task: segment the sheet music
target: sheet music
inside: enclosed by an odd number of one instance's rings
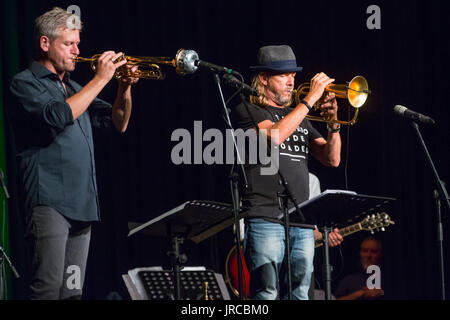
[[[128,236],[130,236],[137,232],[154,223],[165,218],[166,217],[172,215],[173,213],[178,211],[182,209],[188,204],[191,202],[189,201],[188,201],[171,210],[166,213],[155,218],[141,225],[140,226],[129,231]]]
[[[321,198],[328,194],[342,194],[357,195],[357,193],[353,191],[347,190],[331,189],[327,189],[320,194],[310,199],[305,201],[298,205],[298,206],[300,209],[305,206],[312,202],[316,201]],[[289,210],[289,213],[292,213],[295,209],[293,208]]]
[[[139,295],[140,300],[149,300],[149,298],[147,294],[143,283],[138,274],[139,272],[144,271],[163,271],[172,272],[169,270],[164,270],[162,266],[154,266],[152,267],[144,267],[132,269],[128,271],[128,274],[129,278],[134,286]],[[182,271],[206,271],[206,268],[203,266],[185,266]]]

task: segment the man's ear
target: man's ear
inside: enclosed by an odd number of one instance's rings
[[[268,82],[268,77],[267,73],[259,73],[258,76],[261,83],[265,86],[267,86]]]
[[[45,37],[44,35],[40,37],[40,47],[42,51],[47,52],[48,52],[50,44],[50,40],[46,35]]]

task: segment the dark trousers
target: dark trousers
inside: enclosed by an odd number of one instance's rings
[[[42,300],[75,299],[81,299],[91,232],[91,227],[89,222],[82,222],[70,220],[51,207],[45,206],[36,206],[33,210],[29,223],[27,237],[31,250],[32,257],[31,270],[31,282],[30,286],[31,292],[30,298]]]

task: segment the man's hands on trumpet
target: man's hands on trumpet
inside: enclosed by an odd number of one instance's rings
[[[125,89],[139,81],[139,78],[135,77],[125,76],[119,79],[119,86],[121,86]],[[134,74],[138,69],[138,67],[137,66],[125,65],[124,67],[130,70],[128,74]]]
[[[332,93],[326,94],[324,98],[322,99],[323,96],[327,86],[332,83],[336,79],[329,78],[325,73],[321,72],[322,73],[318,73],[311,79],[309,92],[305,99],[311,105],[315,104],[319,100],[321,104],[319,109],[321,110],[320,114],[323,118],[337,120],[337,111],[338,107],[335,95]],[[324,101],[320,101],[321,99]]]
[[[319,105],[321,110],[320,115],[324,118],[330,120],[337,120],[337,111],[338,107],[335,95],[334,93],[331,93],[327,94],[323,101],[323,104]]]
[[[124,59],[116,62],[116,60],[124,54],[122,52],[116,53],[113,51],[106,51],[98,58],[97,63],[95,70],[96,72],[96,76],[102,80],[108,82],[111,80],[115,73],[117,68],[122,67],[120,66],[126,65],[127,61]]]
[[[324,73],[322,72],[317,74],[311,79],[310,84],[310,88],[308,93],[305,99],[311,106],[315,104],[323,95],[325,89],[328,84],[332,83],[335,79],[330,78]]]
[[[128,60],[124,59],[117,61],[119,58],[123,56],[123,52],[116,53],[113,51],[106,51],[98,58],[96,68],[96,76],[104,81],[109,82],[119,68],[127,68],[132,74],[137,71],[138,67],[134,66],[127,65],[127,61]],[[134,77],[124,76],[119,79],[119,83],[120,89],[127,89],[131,85],[137,83],[139,79]]]
[[[132,107],[131,85],[138,82],[138,78],[128,76],[137,71],[138,67],[136,66],[127,65],[127,59],[119,59],[123,56],[123,52],[116,53],[113,51],[106,51],[98,58],[96,68],[96,76],[104,82],[104,85],[112,79],[119,68],[126,68],[128,72],[119,79],[118,80],[119,85],[116,99],[112,107],[112,119],[116,129],[120,132],[125,132],[128,125]]]

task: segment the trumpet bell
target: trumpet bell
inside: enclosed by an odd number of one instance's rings
[[[315,111],[319,110],[325,96],[329,93],[334,93],[336,98],[346,99],[355,110],[353,118],[349,121],[335,120],[309,115],[305,116],[310,120],[331,123],[337,123],[347,125],[352,125],[356,123],[359,110],[365,103],[370,92],[367,81],[363,76],[355,76],[348,84],[329,84],[325,89],[322,98],[317,101],[313,108]],[[304,83],[299,85],[295,92],[295,100],[297,105],[300,101],[302,96],[308,94],[310,89],[310,83]]]
[[[347,98],[350,104],[355,108],[359,108],[363,106],[368,98],[369,90],[367,80],[361,76],[357,76],[352,79],[348,85],[347,94]]]

